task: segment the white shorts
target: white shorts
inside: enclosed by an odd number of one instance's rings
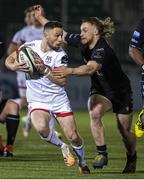
[[[71,107],[69,103],[69,101],[60,106],[55,106],[50,104],[50,105],[45,103],[35,102],[29,103],[28,106],[29,113],[31,113],[36,110],[40,110],[45,111],[49,113],[53,113],[56,117],[64,117],[68,116],[73,115],[73,113]]]
[[[26,97],[26,80],[25,73],[23,72],[18,71],[17,74],[17,80],[19,95],[21,97]]]
[[[21,102],[21,99],[19,98],[15,99],[12,99],[12,101],[13,101],[20,106]]]

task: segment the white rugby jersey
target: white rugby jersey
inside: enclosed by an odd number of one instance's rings
[[[33,80],[35,79],[28,79],[26,80],[27,92],[26,94],[28,103],[35,102],[40,102],[52,104],[56,106],[65,103],[68,98],[66,92],[64,88],[58,85],[57,85],[50,80],[48,79],[49,78],[44,76],[39,79]],[[67,56],[63,49],[59,49],[58,51],[52,50],[49,51],[44,53],[44,52],[41,51],[41,44],[42,40],[36,40],[29,43],[27,43],[23,44],[29,47],[39,55],[43,61],[45,65],[50,66],[52,69],[56,67],[63,66],[61,65],[67,66]]]
[[[43,37],[43,27],[37,28],[36,28],[33,26],[26,26],[17,32],[15,34],[12,39],[12,42],[20,45],[26,42],[30,42],[34,40],[41,40]]]

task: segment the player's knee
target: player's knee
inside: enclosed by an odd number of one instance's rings
[[[47,137],[49,134],[49,128],[44,126],[45,125],[39,124],[33,126],[35,126],[35,128],[40,135],[40,136],[45,137]]]
[[[118,126],[119,131],[122,136],[125,137],[129,134],[131,130],[130,126],[125,126],[121,124],[121,125]]]
[[[100,118],[101,118],[101,111],[97,108],[96,108],[92,110],[90,114],[91,114],[91,119],[92,117],[93,122],[98,123]]]
[[[45,138],[46,137],[49,135],[49,129],[47,128],[39,128],[39,130],[38,131],[41,136]]]
[[[73,143],[71,144],[75,144],[78,145],[82,143],[82,141],[79,135],[78,134],[77,130],[75,129],[71,131],[70,131],[68,136],[70,141]]]
[[[51,142],[51,138],[52,138],[54,132],[51,130],[47,131],[43,132],[45,131],[43,131],[39,133],[42,140],[49,142]]]

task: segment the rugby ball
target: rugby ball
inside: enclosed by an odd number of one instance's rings
[[[39,58],[40,58],[38,54],[31,49],[31,48],[26,46],[22,46],[18,51],[18,62],[23,63],[23,62],[26,63],[26,64],[29,68],[30,72],[29,70],[29,74],[28,72],[30,78],[33,79],[37,79],[41,77],[42,75],[38,69],[37,69],[35,60]]]

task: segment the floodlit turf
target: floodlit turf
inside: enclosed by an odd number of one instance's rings
[[[93,170],[92,165],[93,159],[96,154],[95,151],[95,146],[90,132],[89,117],[87,112],[76,112],[75,115],[78,127],[82,136],[85,141],[86,159],[87,163],[91,170],[91,175],[80,175],[76,164],[74,167],[68,167],[64,164],[61,152],[57,147],[48,144],[40,139],[36,132],[32,129],[30,134],[28,138],[24,138],[22,134],[22,123],[21,123],[15,144],[14,154],[14,158],[4,158],[0,157],[0,178],[10,179],[22,179],[20,178],[29,179],[33,178],[36,179],[89,179],[119,179],[135,179],[144,178],[144,139],[137,139],[137,150],[138,154],[137,173],[128,175],[130,174],[125,175],[121,173],[124,167],[125,163],[125,154],[124,147],[121,141],[121,139],[116,127],[116,122],[114,117],[111,113],[107,113],[104,118],[104,123],[106,131],[106,141],[108,146],[109,156],[109,164],[102,169],[98,170]],[[5,137],[5,128],[2,124],[0,127],[0,131]],[[134,117],[134,120],[136,120],[137,113]]]

